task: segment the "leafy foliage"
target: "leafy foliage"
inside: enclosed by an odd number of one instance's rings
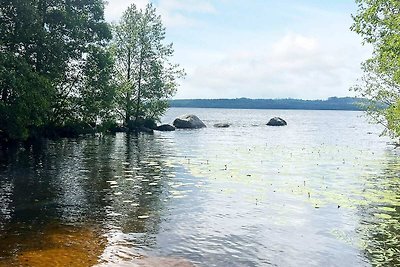
[[[1,90],[0,101],[0,130],[6,132],[10,139],[25,139],[30,135],[30,131],[35,127],[43,126],[47,119],[51,104],[49,100],[52,93],[51,84],[49,80],[39,75],[31,69],[29,65],[22,59],[14,56],[9,53],[5,52],[0,54],[0,86]]]
[[[369,99],[368,113],[374,121],[383,125],[386,129],[384,133],[396,138],[400,138],[400,114],[399,110],[400,96],[400,1],[394,0],[355,0],[358,4],[358,14],[353,16],[354,22],[352,29],[363,37],[365,43],[373,45],[373,56],[363,64],[364,75],[361,80],[361,83],[352,88],[362,96]]]
[[[125,12],[120,24],[114,27],[115,36],[111,46],[109,42],[112,38],[110,26],[104,20],[104,0],[0,0],[0,139],[25,139],[43,133],[50,135],[57,133],[68,135],[78,135],[82,133],[111,128],[118,128],[116,114],[123,113],[126,126],[139,124],[154,125],[154,121],[161,116],[168,106],[167,99],[175,92],[177,85],[176,79],[183,76],[183,71],[168,60],[173,54],[172,44],[164,45],[165,29],[151,4],[144,10],[139,10],[133,5]]]
[[[115,96],[115,87],[112,82],[113,66],[113,60],[110,52],[94,46],[88,55],[86,64],[84,68],[84,80],[83,85],[80,91],[80,100],[79,104],[80,110],[80,117],[82,120],[87,122],[94,127],[98,121],[107,121],[113,119],[112,112],[114,107],[113,100]]]
[[[92,62],[101,61],[103,47],[112,36],[108,26],[104,20],[104,4],[102,0],[69,0],[65,1],[51,0],[1,0],[0,11],[0,50],[1,54],[0,63],[0,88],[2,95],[0,99],[0,105],[2,114],[0,129],[11,138],[25,139],[41,127],[50,125],[61,126],[68,120],[87,119],[92,120],[92,116],[84,117],[79,117],[78,107],[81,103],[78,99],[85,101],[86,94],[81,90],[93,82],[84,79],[88,75],[82,75],[91,67]]]
[[[116,81],[118,85],[118,95],[117,100],[118,112],[127,126],[131,118],[137,122],[140,118],[147,118],[157,120],[161,114],[165,111],[168,106],[167,99],[175,93],[177,85],[177,79],[184,76],[183,70],[177,65],[170,62],[173,52],[172,44],[164,44],[165,36],[165,29],[162,24],[161,17],[157,15],[154,7],[149,3],[145,10],[138,10],[134,4],[125,11],[119,24],[114,26],[114,33],[113,48],[115,55],[116,62],[115,66],[116,74]]]

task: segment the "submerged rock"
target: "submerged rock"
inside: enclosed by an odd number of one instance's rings
[[[213,127],[220,128],[226,128],[230,127],[230,124],[226,123],[218,123],[213,125],[215,126]]]
[[[267,124],[269,126],[286,126],[287,124],[287,122],[281,118],[277,117],[275,117],[271,119],[270,120]]]
[[[207,126],[195,115],[184,115],[174,120],[173,124],[176,128],[181,129],[194,129],[203,128]]]
[[[160,131],[175,131],[176,128],[173,126],[168,124],[164,124],[162,125],[161,125],[155,128],[155,130]]]
[[[139,133],[143,133],[152,134],[154,133],[153,129],[148,128],[143,126],[140,126],[132,129],[130,129],[130,132]]]

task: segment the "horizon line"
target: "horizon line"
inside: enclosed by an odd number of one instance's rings
[[[250,100],[294,100],[313,101],[326,101],[330,99],[343,99],[347,98],[356,99],[361,99],[363,98],[352,96],[333,96],[323,99],[312,99],[294,98],[290,97],[282,98],[252,98],[246,97],[226,98],[185,98],[173,99],[169,99],[169,101],[177,101],[196,100],[239,100],[243,99]]]

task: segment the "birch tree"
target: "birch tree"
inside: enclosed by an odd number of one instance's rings
[[[139,125],[141,120],[146,119],[157,120],[168,107],[167,101],[176,91],[178,84],[177,80],[184,76],[184,71],[178,65],[170,62],[174,52],[172,44],[165,44],[165,28],[162,23],[160,16],[156,14],[156,9],[149,3],[144,10],[138,10],[133,3],[124,13],[119,24],[114,26],[114,40],[113,45],[115,56],[115,76],[118,86],[118,92],[117,101],[118,107],[117,111],[126,126],[130,124]]]

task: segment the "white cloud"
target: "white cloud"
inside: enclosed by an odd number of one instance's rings
[[[313,54],[317,48],[319,42],[314,38],[307,37],[299,34],[294,34],[290,33],[285,35],[282,39],[278,40],[273,46],[272,53],[278,55],[282,57],[294,57],[306,54]]]
[[[361,41],[355,33],[350,32],[349,28],[352,22],[350,15],[352,4],[339,2],[311,4],[305,1],[289,0],[282,2],[270,0],[254,0],[253,6],[243,0],[141,0],[129,1],[121,0],[109,0],[110,3],[106,9],[107,21],[117,20],[128,6],[133,2],[141,9],[150,1],[154,3],[167,29],[167,38],[175,43],[175,60],[185,68],[188,75],[178,90],[177,98],[232,98],[236,97],[273,98],[291,97],[311,99],[350,95],[349,89],[361,74],[360,63],[370,55],[370,49],[361,47]]]
[[[293,97],[314,99],[315,98],[324,98],[335,95],[341,96],[348,95],[348,90],[360,74],[359,65],[356,63],[361,61],[365,51],[357,50],[349,40],[337,39],[324,39],[300,34],[288,33],[269,45],[264,43],[252,44],[252,49],[248,46],[240,50],[227,51],[222,59],[216,60],[209,59],[209,64],[201,65],[188,71],[188,78],[183,82],[182,90],[178,93],[177,98],[195,97],[204,98],[224,97],[228,98],[235,97],[272,98]]]

